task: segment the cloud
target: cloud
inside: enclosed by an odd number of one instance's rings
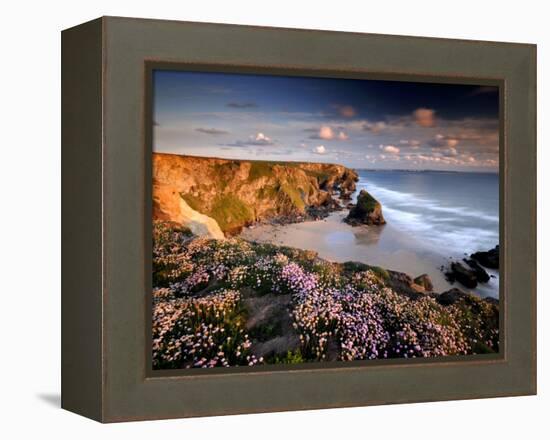
[[[226,144],[226,146],[240,147],[253,146],[270,146],[276,144],[272,139],[261,132],[258,132],[257,134],[249,136],[248,140],[242,141],[244,140],[238,140],[230,144]]]
[[[362,129],[365,131],[370,132],[374,134],[378,134],[387,128],[387,124],[386,123],[382,121],[374,122],[369,121],[365,121],[362,126]]]
[[[449,157],[454,157],[458,155],[457,149],[453,147],[449,147],[451,148],[446,149],[441,152],[444,156]]]
[[[327,151],[327,149],[322,145],[318,145],[320,146],[316,146],[313,150],[314,153],[317,154],[322,155],[326,153]]]
[[[411,147],[414,149],[418,148],[421,144],[421,142],[417,140],[411,140],[403,139],[398,142],[402,145],[406,145]]]
[[[392,145],[387,145],[383,147],[383,151],[384,151],[390,154],[399,154],[400,150],[399,148]]]
[[[346,118],[350,118],[354,117],[357,113],[355,109],[350,105],[336,105],[335,107],[337,108],[338,112],[341,116]]]
[[[457,146],[459,142],[458,138],[454,136],[448,135],[437,134],[434,138],[435,139],[430,140],[429,143],[432,147],[438,148],[445,147],[453,148]]]
[[[196,128],[195,131],[206,134],[213,135],[219,135],[228,134],[229,132],[227,131],[214,128]]]
[[[341,130],[337,132],[329,126],[321,126],[319,130],[309,128],[304,131],[313,132],[315,133],[309,136],[310,139],[333,140],[348,140],[349,136],[345,132]]]
[[[242,109],[247,108],[255,108],[259,106],[255,103],[251,102],[229,102],[228,104],[227,102],[227,107]]]
[[[415,121],[419,126],[426,127],[433,127],[435,124],[435,110],[431,109],[423,108],[418,108],[413,112],[413,116]]]
[[[318,136],[321,139],[330,140],[334,138],[335,137],[334,132],[331,127],[327,126],[322,126],[319,131]]]
[[[250,143],[253,145],[273,145],[273,142],[274,143],[272,139],[261,132],[259,132],[255,135],[250,136]]]

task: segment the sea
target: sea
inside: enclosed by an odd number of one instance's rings
[[[398,227],[402,231],[410,234],[423,243],[423,247],[432,247],[434,251],[439,251],[455,257],[481,250],[493,249],[499,242],[499,175],[495,173],[473,173],[426,171],[376,171],[358,170],[359,180],[354,197],[354,203],[361,189],[366,189],[382,204],[384,216],[388,222]]]
[[[353,196],[355,202],[360,189],[366,189],[382,204],[383,214],[387,222],[412,238],[415,247],[420,253],[425,252],[440,254],[442,261],[458,261],[474,252],[492,249],[499,243],[499,174],[495,173],[424,171],[380,171],[358,170],[359,180],[356,191]],[[498,297],[498,271],[489,271],[492,276],[491,282],[476,289],[481,296]]]
[[[468,291],[458,283],[450,284],[443,274],[453,261],[461,261],[475,251],[487,251],[499,244],[499,175],[490,173],[469,173],[426,171],[380,171],[358,170],[359,180],[351,201],[355,202],[361,189],[365,189],[381,203],[387,225],[352,227],[343,221],[349,210],[332,212],[326,219],[285,225],[264,225],[247,228],[241,234],[245,239],[268,242],[316,251],[320,257],[337,262],[358,261],[406,273],[414,277],[427,273],[432,280],[435,292],[443,292],[455,286]],[[491,277],[488,283],[481,284],[469,291],[481,297],[499,298],[499,270],[487,270]]]

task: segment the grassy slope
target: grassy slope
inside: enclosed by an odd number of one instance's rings
[[[195,333],[201,337],[210,331],[200,325],[210,324],[225,331],[222,335],[212,334],[213,339],[222,346],[224,354],[230,365],[247,365],[251,361],[246,356],[259,352],[265,357],[259,363],[292,363],[336,359],[345,360],[381,357],[403,357],[403,343],[418,356],[436,356],[443,352],[447,355],[495,352],[498,348],[498,306],[467,294],[452,305],[440,305],[436,296],[423,296],[413,299],[397,294],[387,287],[388,274],[384,269],[353,262],[338,264],[319,259],[315,252],[268,244],[252,243],[237,239],[223,241],[199,239],[191,240],[188,232],[170,230],[159,224],[155,228],[153,279],[155,289],[155,306],[154,339],[158,342],[154,349],[156,368],[179,368],[203,358],[216,361],[212,366],[221,366],[217,347],[187,351],[174,356],[174,342],[186,335],[194,344]],[[265,353],[257,349],[264,344],[272,344],[282,338],[289,343],[277,346],[278,351]],[[240,350],[226,344],[227,334],[247,348]],[[171,317],[184,312],[187,317],[179,326]],[[336,316],[331,314],[335,303],[342,307]],[[316,286],[311,293],[302,293],[312,282]],[[235,296],[233,301],[223,296],[228,292]],[[294,324],[288,325],[289,312]],[[348,317],[340,320],[343,312]],[[330,343],[326,344],[327,330]]]
[[[208,203],[200,197],[182,193],[181,197],[188,203],[191,208],[216,220],[223,232],[234,230],[248,223],[253,222],[256,218],[254,207],[244,202],[233,194],[222,194],[233,177],[240,161],[227,161],[229,162],[214,165],[214,172],[217,177],[216,185],[221,192],[212,203]],[[281,211],[292,212],[303,212],[306,207],[303,195],[297,188],[290,175],[287,181],[282,181],[260,188],[257,192],[258,198],[276,200]],[[245,161],[251,164],[249,175],[247,181],[251,183],[262,178],[275,178],[274,167],[300,168],[300,163],[296,162],[270,161]],[[301,168],[307,176],[315,178],[321,187],[331,175],[327,172],[305,169]]]

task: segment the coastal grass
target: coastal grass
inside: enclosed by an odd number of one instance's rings
[[[232,194],[220,194],[214,200],[211,207],[207,207],[202,199],[189,194],[179,194],[188,204],[192,209],[213,218],[224,232],[234,230],[255,220],[254,210],[242,201],[236,196]]]
[[[273,168],[274,164],[271,162],[255,161],[251,163],[251,167],[249,173],[248,180],[251,181],[257,180],[263,177],[269,177],[273,175]]]
[[[303,212],[306,206],[301,193],[300,190],[295,187],[291,184],[285,184],[280,185],[280,192],[288,198],[292,204],[298,211]]]
[[[387,270],[383,268],[378,266],[374,266],[359,262],[349,261],[343,263],[343,267],[345,271],[352,273],[360,272],[365,271],[372,271],[379,279],[382,283],[386,283],[390,281],[390,276]]]
[[[253,210],[233,194],[225,194],[217,197],[209,213],[209,216],[215,219],[222,230],[225,231],[235,229],[254,220],[254,214]]]
[[[301,163],[278,161],[250,161],[251,167],[249,173],[248,180],[251,181],[257,180],[264,177],[270,177],[274,175],[274,168],[277,166],[291,168],[299,168]],[[330,174],[326,171],[308,169],[304,168],[302,169],[307,176],[315,178],[320,186],[324,186],[322,185],[329,180]]]
[[[251,167],[249,173],[248,180],[251,181],[257,180],[264,177],[270,177],[274,175],[274,169],[276,166],[290,168],[300,168],[301,163],[296,162],[274,161],[250,161]]]

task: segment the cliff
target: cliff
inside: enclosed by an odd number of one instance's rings
[[[312,213],[327,212],[340,206],[334,196],[345,198],[355,190],[355,183],[358,179],[356,172],[341,165],[314,163],[247,161],[153,153],[153,219],[175,222],[184,225],[197,235],[205,235],[218,238],[224,233],[238,232],[243,226],[259,221],[279,218],[289,220],[305,218]]]

